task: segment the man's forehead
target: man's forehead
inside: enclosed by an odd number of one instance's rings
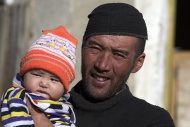
[[[116,43],[121,42],[127,42],[131,41],[135,42],[138,41],[138,38],[133,36],[129,36],[119,35],[95,35],[90,37],[86,40],[89,41],[112,41]]]

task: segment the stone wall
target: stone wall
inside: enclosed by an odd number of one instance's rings
[[[26,1],[24,0],[17,0],[18,3],[16,3],[13,5],[0,5],[0,56],[0,95],[2,95],[3,91],[9,87],[11,86],[13,76],[17,73],[21,57],[25,52],[28,47],[28,43],[30,39],[30,14],[31,0]]]

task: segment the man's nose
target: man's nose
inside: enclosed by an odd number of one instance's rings
[[[101,71],[108,71],[110,68],[111,63],[112,65],[111,60],[111,54],[109,52],[103,51],[105,52],[102,52],[96,60],[95,62],[95,66]]]

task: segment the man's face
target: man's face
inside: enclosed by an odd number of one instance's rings
[[[82,50],[82,73],[83,83],[82,88],[84,96],[91,100],[92,101],[101,101],[109,98],[117,93],[123,86],[127,80],[131,72],[135,72],[139,70],[141,66],[140,66],[138,58],[135,61],[136,47],[137,42],[138,44],[138,39],[134,37],[126,36],[101,35],[97,35],[89,38],[88,39],[85,43]],[[141,61],[143,64],[144,57],[142,56]]]

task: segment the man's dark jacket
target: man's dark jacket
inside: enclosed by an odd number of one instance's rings
[[[73,105],[75,114],[76,114],[76,126],[79,127],[175,127],[172,119],[168,112],[164,109],[157,106],[152,105],[143,100],[137,98],[132,95],[128,87],[120,93],[105,101],[97,103],[92,103],[86,100],[80,93],[80,85],[82,82],[81,80],[70,92],[71,96],[70,101]]]

